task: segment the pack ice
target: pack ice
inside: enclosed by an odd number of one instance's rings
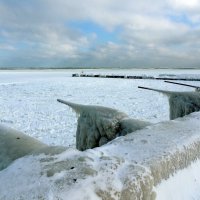
[[[191,114],[182,118],[152,125],[147,122],[131,119],[124,113],[114,109],[98,106],[81,105],[59,100],[62,103],[67,104],[79,114],[77,132],[77,148],[83,152],[70,148],[54,147],[46,145],[18,131],[0,125],[0,183],[2,183],[0,189],[0,199],[10,200],[15,199],[58,199],[65,200],[70,199],[74,200],[83,199],[103,199],[107,200],[116,199],[122,200],[131,199],[156,199],[158,190],[156,190],[157,186],[164,180],[175,174],[180,170],[186,168],[192,163],[199,158],[200,144],[199,125],[200,114],[199,112]],[[181,117],[194,111],[199,111],[199,94],[195,93],[171,93],[164,91],[171,98],[176,99],[170,102],[170,106],[174,106],[171,112],[177,109],[174,115],[170,114],[171,118]],[[176,102],[182,105],[177,107]]]

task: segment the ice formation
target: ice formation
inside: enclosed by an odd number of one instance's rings
[[[7,167],[12,162],[17,159],[25,156],[31,154],[43,153],[47,153],[54,154],[59,153],[65,149],[66,148],[60,147],[51,147],[35,139],[16,130],[0,125],[0,170],[1,170]]]
[[[125,135],[127,134],[143,128],[151,124],[148,122],[142,121],[129,118],[126,114],[120,111],[114,109],[101,106],[85,105],[76,104],[58,99],[58,101],[67,105],[73,109],[79,115],[77,128],[76,135],[76,148],[81,151],[92,148],[101,146],[119,136]]]
[[[200,93],[198,92],[174,92],[169,95],[170,114],[170,118],[171,120],[179,117],[182,117],[189,114],[193,112],[200,111]]]
[[[161,90],[150,88],[143,87],[139,87],[139,88],[151,90],[159,92],[168,96],[169,101],[170,113],[170,120],[176,119],[177,118],[182,117],[189,114],[193,112],[200,111],[200,92],[194,91],[196,92],[177,92]]]

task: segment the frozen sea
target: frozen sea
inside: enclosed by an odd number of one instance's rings
[[[72,73],[80,73],[109,74],[138,75],[164,76],[194,78],[200,77],[200,70],[113,70],[100,70],[28,70],[0,71],[0,102],[1,106],[0,113],[0,122],[8,126],[24,132],[29,135],[36,138],[45,143],[52,145],[75,146],[75,140],[77,120],[76,114],[67,106],[59,103],[55,100],[58,98],[81,104],[98,105],[110,107],[123,111],[133,118],[149,121],[154,123],[169,120],[169,109],[167,97],[156,92],[138,89],[138,86],[143,86],[166,90],[181,91],[193,91],[194,89],[187,87],[170,84],[160,80],[148,80],[118,79],[79,77],[72,77]],[[45,170],[44,166],[48,167],[48,163],[62,163],[74,155],[78,153],[75,149],[71,148],[69,150],[51,160],[43,154],[38,157],[28,156],[19,159],[14,162],[7,168],[0,172],[0,199],[10,200],[43,199],[47,200],[62,199],[81,199],[79,195],[88,194],[92,200],[99,199],[95,194],[95,187],[85,187],[88,183],[87,181],[80,179],[77,186],[72,190],[68,189],[67,180],[71,178],[67,173],[72,171],[66,169],[56,174],[52,177],[48,177],[43,174]],[[158,194],[157,199],[162,200],[168,199],[175,200],[198,200],[200,195],[199,192],[200,179],[199,170],[200,163],[199,160],[186,169],[179,172],[167,180],[162,182],[155,190]],[[107,161],[99,162],[98,155],[102,152],[97,150],[85,152],[94,157],[93,166],[98,169],[98,166]],[[116,180],[112,181],[113,186],[122,187],[118,182],[119,177],[115,176]],[[184,83],[200,86],[200,82],[189,81]],[[98,177],[111,176],[107,171]],[[113,173],[119,173],[114,167]],[[88,164],[92,161],[88,159]],[[101,181],[99,185],[104,185]],[[70,191],[74,193],[67,193]]]
[[[138,86],[144,86],[167,90],[192,91],[192,88],[165,83],[160,80],[149,80],[117,79],[81,77],[72,77],[73,73],[115,74],[132,75],[172,76],[185,77],[195,77],[200,76],[200,70],[173,70],[159,69],[141,70],[137,69],[133,70],[114,70],[98,69],[96,70],[83,69],[79,70],[26,70],[0,71],[0,102],[1,106],[0,115],[0,121],[1,123],[19,130],[42,141],[43,142],[52,145],[75,146],[75,140],[77,120],[76,114],[68,107],[55,101],[58,98],[77,103],[83,104],[98,105],[115,108],[126,113],[132,118],[145,120],[155,123],[169,119],[169,109],[167,97],[161,94],[155,92],[138,89]],[[191,82],[186,82],[187,83],[200,86],[199,82]]]

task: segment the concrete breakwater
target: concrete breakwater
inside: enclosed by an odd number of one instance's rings
[[[153,200],[157,199],[157,195],[154,189],[158,185],[164,180],[166,180],[177,172],[190,166],[190,164],[200,158],[200,137],[199,133],[200,127],[199,123],[200,113],[194,113],[190,115],[176,120],[159,123],[125,136],[116,139],[104,146],[84,152],[84,157],[90,160],[90,164],[87,168],[93,173],[84,178],[83,183],[89,188],[93,188],[94,192],[100,199],[109,200]],[[82,188],[79,194],[83,195],[83,200],[87,195],[88,199],[93,199],[92,195],[88,197],[88,196]],[[69,191],[74,191],[75,184]]]
[[[152,125],[122,137],[119,137],[103,146],[81,152],[70,148],[61,153],[52,154],[28,155],[15,161],[9,166],[5,170],[1,171],[0,181],[4,182],[0,188],[0,199],[10,200],[20,196],[23,199],[58,199],[67,200],[65,199],[78,200],[85,199],[92,200],[96,199],[111,200],[158,200],[155,188],[164,180],[167,180],[177,172],[189,167],[189,165],[200,158],[200,136],[199,132],[200,128],[200,112],[195,112],[185,117]],[[26,179],[33,184],[26,187]],[[10,176],[13,172],[17,175]],[[11,198],[6,198],[8,193]],[[34,169],[31,167],[34,163]],[[9,176],[9,179],[4,178]]]

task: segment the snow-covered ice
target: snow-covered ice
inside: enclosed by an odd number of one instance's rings
[[[0,102],[1,106],[0,115],[1,123],[21,131],[47,144],[69,146],[69,150],[57,155],[48,155],[28,156],[18,159],[5,169],[0,172],[0,200],[17,200],[36,199],[53,200],[80,199],[80,194],[83,199],[101,199],[102,195],[111,197],[118,200],[121,195],[125,198],[133,188],[128,184],[136,177],[147,182],[150,186],[147,191],[153,190],[152,180],[158,186],[153,189],[158,193],[157,200],[163,200],[166,194],[171,192],[175,193],[171,186],[177,187],[176,194],[177,200],[182,199],[179,189],[183,186],[177,183],[175,179],[169,179],[165,182],[160,181],[164,178],[168,178],[168,168],[163,168],[163,173],[157,174],[162,160],[174,155],[178,152],[185,152],[186,156],[185,164],[180,162],[181,158],[172,160],[176,167],[172,169],[169,161],[169,168],[178,174],[177,170],[193,161],[190,157],[191,153],[200,142],[199,131],[199,112],[183,119],[154,125],[148,128],[115,140],[105,146],[84,152],[80,152],[74,149],[75,143],[76,121],[76,115],[72,110],[61,104],[57,103],[56,99],[58,98],[81,104],[98,105],[114,108],[126,113],[131,117],[155,123],[169,120],[169,109],[167,97],[158,93],[137,89],[138,85],[167,90],[180,91],[194,91],[191,88],[169,84],[156,80],[101,79],[97,78],[71,77],[72,73],[82,72],[80,70],[63,70],[53,71],[0,71]],[[101,73],[125,74],[170,75],[198,77],[199,71],[176,70],[172,71],[164,70],[133,71],[113,70],[105,70]],[[198,172],[198,161],[186,169],[186,173],[194,176],[191,182],[191,189],[193,184],[200,182]],[[186,199],[199,199],[199,190],[188,189],[185,194]],[[87,70],[91,73],[101,72],[101,70]],[[187,176],[183,175],[181,181],[187,181]],[[199,86],[199,82],[187,82]],[[193,158],[199,157],[197,151]]]
[[[54,70],[44,71],[0,71],[0,102],[1,106],[0,115],[0,122],[10,127],[12,127],[36,138],[48,144],[55,145],[75,146],[76,118],[75,113],[65,106],[58,103],[56,100],[58,98],[70,101],[76,103],[92,105],[97,105],[109,107],[122,111],[132,118],[153,122],[165,121],[169,119],[169,110],[167,98],[161,94],[147,91],[143,91],[137,88],[138,85],[151,87],[161,89],[169,90],[192,91],[193,89],[186,87],[164,83],[163,81],[147,80],[110,79],[106,79],[78,77],[75,78],[71,77],[72,73],[78,73],[83,70]],[[177,70],[173,71],[159,70],[111,70],[89,70],[87,72],[113,74],[128,74],[126,75],[143,74],[174,74]],[[189,74],[190,77],[197,74],[197,70],[191,72],[178,70],[178,74]],[[191,84],[198,85],[198,82],[188,82]]]

